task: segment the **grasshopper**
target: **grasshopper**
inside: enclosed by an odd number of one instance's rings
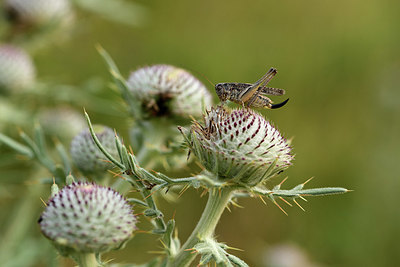
[[[285,94],[285,90],[277,88],[267,87],[266,86],[271,79],[277,74],[277,70],[274,68],[270,68],[268,72],[261,78],[253,84],[247,83],[218,83],[215,87],[216,92],[219,98],[223,102],[229,100],[238,104],[242,104],[244,106],[258,108],[265,108],[274,109],[279,108],[283,106],[287,103],[289,99],[277,104],[271,104],[273,103],[266,95],[277,95],[279,96]]]

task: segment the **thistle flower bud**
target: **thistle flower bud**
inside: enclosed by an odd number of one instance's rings
[[[209,106],[212,100],[211,96],[204,85],[187,71],[170,65],[154,65],[139,69],[131,73],[127,83],[132,93],[142,104],[143,110],[150,116],[157,117],[174,115],[186,117],[190,115],[194,116],[198,116],[202,114],[203,108]]]
[[[42,25],[48,23],[52,21],[60,21],[64,20],[69,17],[72,13],[69,2],[68,0],[6,0],[5,4],[8,15],[10,19],[24,25]]]
[[[61,190],[53,197],[49,201],[39,220],[40,229],[46,237],[52,240],[62,255],[66,256],[73,252],[86,253],[97,253],[119,248],[122,245],[132,236],[132,232],[136,229],[136,218],[132,212],[132,208],[123,197],[122,195],[112,189],[96,185],[91,183],[77,182],[65,187]]]
[[[71,156],[73,160],[76,165],[82,172],[96,174],[104,171],[113,167],[113,165],[108,161],[104,155],[98,148],[94,142],[88,128],[74,137],[71,143]],[[115,135],[112,129],[108,127],[100,125],[95,125],[94,130],[98,139],[110,154],[117,158],[118,158],[118,152],[115,143]]]
[[[35,68],[32,61],[30,57],[26,52],[19,48],[11,45],[0,45],[0,92],[5,91],[9,91],[15,89],[26,89],[34,85],[35,79]]]
[[[221,182],[225,181],[253,186],[275,175],[289,166],[293,157],[291,153],[291,148],[286,140],[276,128],[275,128],[259,114],[249,109],[239,109],[231,111],[225,110],[221,105],[216,108],[212,108],[204,117],[204,126],[197,122],[193,124],[190,132],[184,135],[190,150],[197,156],[204,167],[209,171],[215,175],[217,180]]]

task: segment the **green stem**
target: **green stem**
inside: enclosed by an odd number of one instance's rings
[[[79,265],[79,267],[98,267],[99,265],[96,259],[96,257],[94,253],[80,253],[76,255],[74,257]]]
[[[26,191],[20,192],[24,197],[20,199],[13,209],[13,213],[9,217],[9,223],[7,227],[3,233],[1,238],[0,253],[0,262],[7,262],[14,254],[19,249],[18,245],[22,242],[24,238],[30,237],[29,232],[31,224],[37,215],[38,214],[37,209],[38,209],[36,201],[32,201],[32,199],[38,199],[43,193],[43,187],[39,186],[31,186],[26,188]]]
[[[180,250],[175,257],[169,260],[168,267],[181,267],[188,266],[196,258],[196,254],[190,251],[195,245],[205,239],[212,237],[218,222],[224,210],[227,206],[231,198],[234,188],[224,187],[225,188],[211,189],[209,193],[209,197],[204,211],[197,225],[188,239]]]

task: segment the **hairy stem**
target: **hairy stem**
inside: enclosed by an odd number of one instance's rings
[[[96,257],[94,253],[79,253],[74,257],[79,265],[79,267],[98,267],[99,265],[96,259]]]
[[[180,267],[189,266],[191,262],[196,258],[196,254],[190,251],[195,245],[205,239],[213,236],[215,229],[220,218],[223,212],[230,200],[233,192],[235,188],[223,187],[225,188],[211,189],[209,193],[209,197],[204,211],[197,225],[188,239],[176,255],[176,256],[170,259],[167,266],[170,267]]]

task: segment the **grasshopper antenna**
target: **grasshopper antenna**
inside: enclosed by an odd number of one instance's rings
[[[199,72],[196,72],[199,74],[205,79],[215,88],[215,84],[210,81],[203,73]]]

